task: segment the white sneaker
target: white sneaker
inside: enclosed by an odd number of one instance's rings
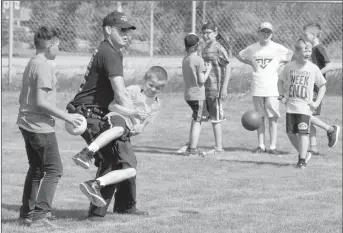
[[[210,155],[215,156],[219,156],[223,154],[224,152],[224,150],[223,149],[219,150],[215,147],[213,148],[215,149],[212,149],[206,152],[204,152],[206,156],[212,156]]]
[[[186,153],[187,149],[188,148],[190,143],[188,142],[180,148],[176,153],[178,154],[182,154]]]

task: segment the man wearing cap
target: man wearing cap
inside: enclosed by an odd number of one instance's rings
[[[276,149],[277,133],[277,121],[280,116],[279,109],[279,103],[278,99],[279,95],[277,84],[278,82],[278,70],[280,66],[290,61],[292,57],[293,52],[285,47],[271,40],[273,33],[273,27],[271,23],[267,22],[262,22],[258,28],[258,35],[259,41],[256,43],[249,46],[240,52],[237,58],[242,62],[251,65],[254,71],[252,74],[252,80],[251,89],[255,110],[260,113],[263,117],[262,125],[257,131],[259,145],[252,153],[262,153],[267,152],[265,144],[265,127],[264,118],[267,117],[269,123],[270,143],[268,153],[271,154],[279,154]]]
[[[108,127],[108,123],[104,117],[108,112],[108,107],[115,97],[117,103],[127,108],[133,108],[131,100],[127,97],[124,83],[123,72],[123,55],[121,50],[128,42],[128,32],[137,28],[129,23],[125,15],[115,10],[104,18],[102,27],[104,35],[104,39],[95,51],[87,68],[81,90],[67,106],[68,112],[76,112],[85,116],[87,120],[87,130],[81,135],[88,145],[103,131]],[[104,207],[100,207],[90,204],[88,217],[92,220],[99,220],[106,215],[107,210],[116,189],[115,196],[115,200],[113,212],[117,213],[143,215],[147,215],[147,212],[139,211],[136,208],[136,177],[124,181],[116,185],[110,185],[103,188],[99,182],[94,182],[86,189],[95,197],[101,195],[107,203]],[[121,169],[131,165],[126,162],[128,157],[133,161],[137,161],[128,135],[125,135],[113,141],[96,153],[90,150],[80,153],[73,157],[74,162],[79,165],[78,161],[89,159],[95,157],[95,164],[98,168],[96,177],[102,176],[111,171]]]

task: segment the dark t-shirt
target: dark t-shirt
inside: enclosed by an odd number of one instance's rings
[[[93,55],[87,69],[85,76],[85,82],[83,86],[81,91],[73,99],[72,104],[76,107],[83,104],[87,107],[97,107],[103,110],[107,110],[110,103],[114,97],[114,93],[110,82],[109,77],[114,76],[123,76],[123,57],[122,52],[118,49],[114,48],[108,41],[103,41],[96,50]]]
[[[330,62],[329,58],[323,45],[322,44],[318,44],[312,48],[311,61],[319,67],[319,69],[323,69],[324,68],[326,64]],[[319,90],[319,87],[316,85],[314,85],[314,90],[315,98]],[[324,78],[326,78],[325,74],[324,73]]]
[[[321,44],[319,44],[312,48],[311,61],[319,67],[319,69],[323,69],[324,68],[326,64],[330,62],[330,60],[323,45]]]

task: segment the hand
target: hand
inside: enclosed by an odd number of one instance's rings
[[[149,115],[149,114],[145,112],[137,110],[136,111],[134,115],[134,117],[135,117],[141,120],[145,119],[150,116]]]
[[[133,129],[134,133],[139,134],[143,132],[143,128],[144,129],[142,124],[136,124]]]
[[[281,103],[286,105],[287,103],[287,98],[285,96],[281,95],[278,97],[278,99]]]
[[[308,105],[310,106],[310,108],[314,109],[314,110],[318,108],[319,104],[319,103],[311,101]]]
[[[205,64],[206,72],[210,72],[212,68],[212,63],[210,62],[205,62]]]
[[[75,128],[81,125],[83,121],[83,116],[79,114],[75,113],[73,114],[68,114],[68,118],[65,120],[69,123],[73,125],[74,128],[75,126]]]
[[[226,99],[228,95],[227,90],[227,88],[222,88],[222,90],[220,92],[220,96],[218,96],[222,99]]]

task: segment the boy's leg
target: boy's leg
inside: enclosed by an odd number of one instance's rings
[[[309,159],[311,158],[311,154],[308,150],[309,146],[309,141],[310,121],[310,116],[301,114],[293,114],[294,116],[294,130],[298,135],[299,155],[299,160],[297,166],[299,168],[305,168],[307,164],[306,164]]]
[[[111,115],[113,116],[108,116],[107,121],[102,123],[104,123],[101,132],[99,128],[99,132],[95,139],[91,142],[90,142],[89,146],[85,148],[74,156],[72,158],[76,165],[78,165],[85,169],[91,168],[90,167],[90,161],[94,156],[97,151],[105,146],[112,141],[122,136],[125,130],[126,125],[122,126],[117,123],[123,121],[125,122],[123,118],[121,116],[117,115]]]
[[[42,134],[36,139],[40,141],[32,141],[32,145],[37,149],[43,164],[44,174],[42,179],[36,201],[35,212],[34,211],[33,221],[45,218],[48,213],[51,212],[53,199],[56,191],[57,185],[63,173],[63,169],[58,147],[57,141],[55,133],[48,133],[46,134]]]
[[[318,148],[317,147],[316,128],[313,123],[314,122],[311,122],[310,131],[310,150],[315,154],[319,154]]]
[[[124,132],[124,128],[123,127],[113,126],[113,127],[101,133],[88,147],[88,149],[94,151],[92,152],[97,152],[98,150],[106,145],[112,141],[122,136]]]
[[[35,208],[35,204],[39,188],[41,178],[43,177],[43,172],[41,168],[41,161],[38,153],[32,146],[30,141],[33,137],[31,136],[32,132],[29,132],[20,128],[19,128],[23,136],[27,153],[28,160],[29,166],[25,180],[22,199],[22,205],[20,208],[20,213],[19,217],[27,220],[29,224],[32,220],[33,214]]]
[[[270,144],[269,153],[272,154],[276,154],[279,152],[276,150],[277,136],[277,121],[279,117],[280,119],[279,106],[279,101],[277,97],[271,96],[273,97],[266,97],[265,100],[265,107],[266,113],[268,117],[269,125]]]
[[[271,139],[270,146],[270,151],[271,151],[276,149],[277,137],[277,118],[275,117],[270,117],[272,118],[268,118],[269,123],[269,127],[270,141]]]
[[[115,184],[131,178],[135,176],[136,176],[136,169],[132,167],[125,163],[123,164],[123,168],[119,170],[115,170],[108,173],[104,175],[97,178],[96,180],[99,181],[101,187],[102,186],[106,186],[111,184]]]
[[[219,151],[223,150],[222,145],[222,131],[221,122],[212,122],[213,129],[215,141],[215,148]]]
[[[202,126],[201,122],[198,122],[193,120],[192,123],[192,125],[190,135],[190,143],[189,148],[195,148],[193,149],[197,148],[199,138]]]
[[[312,116],[311,119],[311,136],[312,134],[312,125],[317,126],[323,129],[327,132],[328,141],[328,145],[330,148],[336,145],[337,141],[338,141],[338,137],[340,129],[341,128],[337,125],[333,125],[331,126],[327,124],[321,120],[317,117],[316,116]],[[311,138],[311,147],[312,145],[312,136]],[[314,133],[314,138],[315,136],[315,130]]]
[[[256,112],[260,113],[262,117],[262,123],[260,127],[257,130],[258,147],[251,152],[255,153],[259,153],[266,152],[265,141],[265,118],[266,114],[265,105],[265,97],[253,96],[253,101],[254,107]]]
[[[217,154],[219,155],[224,152],[223,151],[222,132],[221,122],[227,119],[225,118],[223,108],[221,101],[222,101],[220,98],[216,97],[207,97],[206,102],[206,104],[209,116],[210,119],[212,124],[215,142],[215,148],[206,152],[206,155],[213,155]]]
[[[290,141],[293,146],[297,151],[299,153],[300,153],[299,150],[299,145],[298,141],[299,139],[297,135],[295,134],[287,133],[287,135]]]

